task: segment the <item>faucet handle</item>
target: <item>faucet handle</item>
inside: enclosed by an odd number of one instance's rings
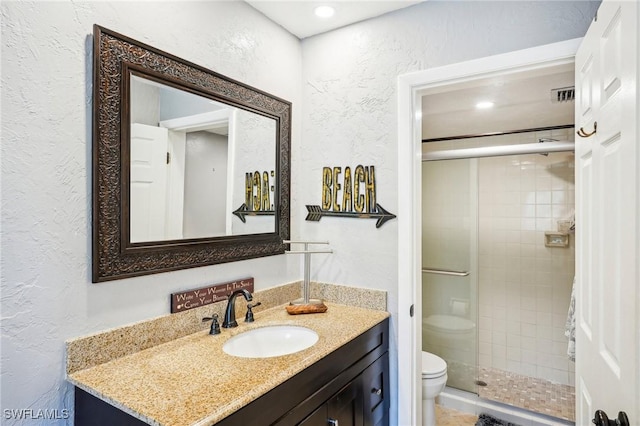
[[[261,302],[258,302],[254,304],[248,303],[247,306],[247,311],[245,317],[245,322],[252,322],[254,321],[254,317],[252,309],[253,308],[257,306],[261,305]]]
[[[210,317],[206,317],[202,318],[202,322],[211,321],[213,321],[212,322],[209,334],[214,335],[220,334],[221,333],[220,329],[220,325],[218,321],[218,315],[219,314],[215,313]]]

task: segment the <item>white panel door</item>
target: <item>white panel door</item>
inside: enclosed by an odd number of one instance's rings
[[[183,239],[184,190],[185,188],[185,166],[186,144],[186,131],[180,131],[168,130],[168,151],[170,155],[170,161],[168,166],[167,181],[167,196],[166,239]]]
[[[613,420],[621,410],[626,412],[632,425],[640,424],[640,279],[638,266],[639,244],[639,174],[637,81],[638,63],[638,32],[639,14],[637,1],[616,2],[605,0],[600,6],[597,17],[590,27],[576,56],[576,128],[582,129],[583,137],[576,137],[576,239],[578,250],[576,262],[577,285],[576,292],[576,425],[589,425],[597,409],[604,410]]]
[[[131,135],[130,198],[130,242],[167,240],[165,231],[166,219],[167,187],[167,178],[168,168],[167,163],[168,131],[164,128],[134,123],[131,127]]]

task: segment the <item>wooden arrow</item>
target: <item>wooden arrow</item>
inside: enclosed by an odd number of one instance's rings
[[[326,216],[356,218],[377,218],[376,228],[380,228],[385,223],[389,220],[396,218],[396,215],[390,213],[383,208],[378,204],[376,204],[376,213],[370,213],[348,212],[342,212],[322,210],[320,206],[316,205],[307,205],[308,213],[306,220],[309,221],[319,221],[324,216]]]
[[[244,202],[239,208],[232,212],[235,215],[240,218],[243,223],[246,223],[246,219],[245,216],[249,216],[274,215],[276,211],[272,210],[263,210],[257,211],[249,210]]]

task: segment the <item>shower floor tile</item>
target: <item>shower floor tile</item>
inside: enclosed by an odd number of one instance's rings
[[[479,373],[479,380],[486,382],[488,386],[478,386],[478,394],[482,398],[503,403],[566,420],[575,421],[575,390],[573,386],[558,384],[549,381],[500,370],[481,367]]]

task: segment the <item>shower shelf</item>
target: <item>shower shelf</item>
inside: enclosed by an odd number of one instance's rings
[[[568,233],[564,232],[554,232],[547,231],[545,234],[545,247],[559,247],[564,248],[569,247],[569,237]]]

